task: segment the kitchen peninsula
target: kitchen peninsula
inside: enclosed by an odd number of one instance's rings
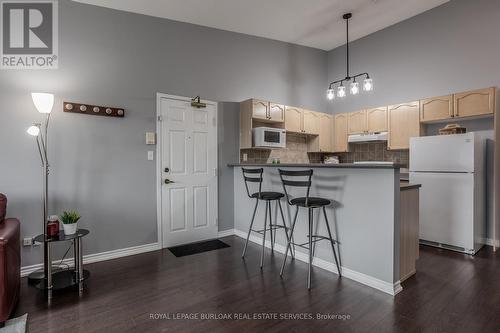
[[[309,168],[314,170],[311,195],[330,199],[334,204],[326,209],[334,237],[338,242],[338,249],[343,276],[393,295],[402,290],[401,281],[415,273],[415,261],[418,257],[418,197],[419,185],[400,184],[400,165],[330,164],[230,164],[234,171],[234,218],[235,232],[238,236],[246,238],[254,206],[252,200],[248,198],[242,176],[242,167],[264,168],[262,190],[284,192],[278,172],[278,168],[295,170]],[[315,266],[337,273],[331,251],[326,242],[318,242],[313,262]],[[307,210],[300,210],[294,234],[295,242],[302,243],[307,242]],[[284,252],[287,238],[277,232],[275,251]],[[286,204],[283,204],[286,223],[290,224],[294,210]],[[319,227],[318,234],[326,234],[324,223],[316,223],[325,217],[316,214],[314,218],[315,224]],[[264,210],[257,210],[255,224],[260,228],[264,220]],[[308,257],[297,248],[296,258],[307,263]],[[261,244],[262,238],[257,234],[252,234],[250,240]],[[274,205],[272,211],[273,221],[279,221]],[[292,196],[304,196],[301,191],[290,192]],[[338,276],[332,276],[332,282]]]

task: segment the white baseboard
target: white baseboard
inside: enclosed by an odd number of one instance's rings
[[[83,264],[88,264],[103,261],[134,255],[147,252],[155,251],[161,249],[160,243],[151,243],[127,248],[114,250],[98,253],[86,255],[83,256]],[[43,263],[27,266],[21,267],[21,275],[22,277],[26,276],[36,270],[43,268]],[[67,258],[61,263],[65,266],[69,266],[70,267],[74,266],[74,258]],[[54,265],[60,261],[54,261],[53,263]]]
[[[403,290],[400,281],[393,284],[353,270],[342,266],[341,268],[343,277],[347,278],[384,292],[393,296],[394,296]],[[335,264],[314,256],[312,264],[315,266],[337,274],[338,274],[337,269]],[[307,254],[301,252],[296,249],[295,258],[301,261],[308,262],[309,258]],[[262,239],[254,234],[251,234],[249,240],[250,241],[257,244],[262,244]],[[274,250],[280,253],[284,254],[286,249],[285,246],[279,244],[275,244]],[[236,229],[234,229],[234,235],[244,239],[247,237],[247,233]],[[271,248],[270,241],[267,240],[265,244],[266,248]]]
[[[227,230],[219,231],[218,234],[218,238],[222,238],[224,237],[231,236],[235,235],[235,229],[229,229]]]
[[[484,242],[485,246],[486,245],[492,246],[496,248],[500,247],[500,241],[498,240],[493,239],[489,238],[486,238]]]

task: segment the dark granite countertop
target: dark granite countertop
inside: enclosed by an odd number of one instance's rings
[[[406,190],[417,189],[421,187],[421,184],[412,184],[406,181],[401,181],[400,184],[400,190],[402,191]]]
[[[402,166],[398,164],[354,164],[350,163],[332,164],[310,163],[295,163],[265,164],[239,163],[231,163],[227,165],[230,167],[291,167],[314,168],[345,168],[368,169],[400,169]]]

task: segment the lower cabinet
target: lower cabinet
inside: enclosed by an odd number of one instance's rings
[[[416,261],[419,257],[419,188],[405,189],[402,188],[400,192],[400,281],[404,281],[416,272]]]
[[[409,149],[409,142],[411,137],[417,137],[421,135],[421,130],[419,112],[419,101],[414,102],[404,103],[401,104],[388,106],[388,149],[393,150]]]

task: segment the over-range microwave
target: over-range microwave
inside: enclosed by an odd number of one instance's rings
[[[257,127],[252,129],[253,145],[255,147],[281,148],[285,148],[286,144],[286,130],[282,129],[267,127]]]

